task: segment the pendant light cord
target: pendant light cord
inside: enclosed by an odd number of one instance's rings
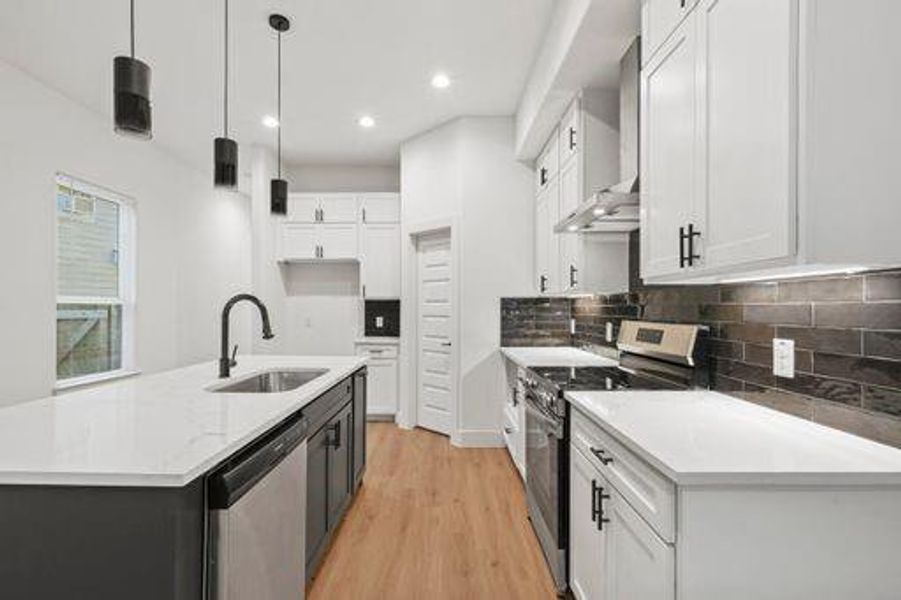
[[[278,172],[278,179],[281,179],[281,132],[282,128],[281,105],[282,86],[281,77],[282,70],[281,61],[281,42],[282,32],[278,30],[277,63],[277,118],[278,122],[277,137]]]
[[[130,0],[130,50],[131,58],[133,59],[135,55],[135,30],[134,7],[134,0]]]
[[[224,0],[224,89],[224,132],[223,137],[228,139],[228,120],[229,114],[228,110],[229,68],[229,15],[229,4],[228,0]]]

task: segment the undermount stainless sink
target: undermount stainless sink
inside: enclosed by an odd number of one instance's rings
[[[296,389],[312,381],[328,372],[328,369],[296,369],[294,370],[280,370],[263,372],[219,387],[215,387],[211,391],[219,393],[275,393],[284,392]]]

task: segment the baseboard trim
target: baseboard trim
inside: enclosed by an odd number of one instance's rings
[[[506,446],[502,436],[498,430],[459,430],[451,439],[452,445],[464,448],[502,448]]]
[[[395,422],[395,414],[368,414],[366,418],[367,422]]]

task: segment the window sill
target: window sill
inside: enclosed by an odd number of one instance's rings
[[[119,370],[71,378],[57,381],[53,389],[54,394],[69,391],[102,383],[132,377],[140,374],[141,370],[129,369],[119,369]]]

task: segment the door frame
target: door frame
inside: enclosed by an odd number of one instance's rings
[[[460,276],[460,250],[458,221],[456,217],[448,217],[403,226],[401,328],[400,353],[400,398],[397,423],[401,428],[411,429],[418,426],[418,377],[419,357],[418,306],[419,298],[418,283],[419,267],[418,246],[420,238],[427,235],[447,232],[450,239],[451,275],[451,351],[450,355],[452,372],[451,383],[451,420],[450,437],[452,445],[460,445],[459,401],[460,379]]]

